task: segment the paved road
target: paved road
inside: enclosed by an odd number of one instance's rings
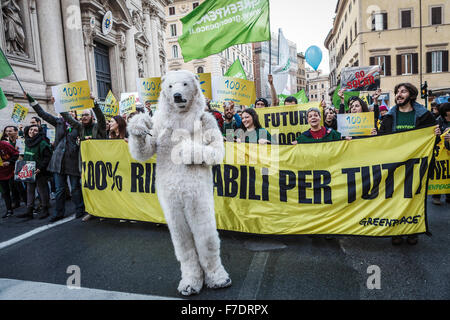
[[[231,288],[220,290],[204,289],[200,295],[188,298],[192,300],[231,300],[368,299],[450,299],[450,203],[439,206],[432,205],[429,198],[428,205],[429,224],[433,237],[422,235],[417,246],[404,245],[397,247],[392,246],[389,238],[341,237],[332,240],[302,236],[263,236],[221,231],[222,260],[233,281]],[[167,227],[150,223],[121,223],[116,220],[93,220],[86,222],[70,217],[54,225],[47,225],[48,221],[32,220],[25,222],[15,216],[0,221],[0,299],[181,299],[176,290],[180,275],[179,266],[175,258]],[[368,266],[377,265],[381,273],[380,289],[367,289]],[[66,273],[70,265],[79,268],[81,290],[71,290],[67,288],[68,278],[71,285],[72,272]],[[67,212],[71,212],[71,204],[67,203]]]

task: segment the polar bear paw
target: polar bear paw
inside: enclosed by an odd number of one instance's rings
[[[233,284],[227,272],[222,267],[217,271],[206,275],[205,278],[205,282],[207,287],[213,289],[217,289],[229,287]]]
[[[183,278],[180,282],[178,288],[179,293],[184,296],[187,296],[199,294],[203,286],[203,279],[201,278]]]
[[[152,129],[153,125],[153,124],[152,120],[150,116],[146,114],[139,114],[135,116],[129,121],[129,122],[127,126],[127,130],[130,135],[141,136],[148,134],[150,134],[150,130]]]

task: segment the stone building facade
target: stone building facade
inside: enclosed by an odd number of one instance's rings
[[[174,0],[2,0],[2,14],[0,18],[0,44],[12,66],[22,83],[25,90],[38,100],[42,106],[51,112],[55,112],[50,104],[52,86],[82,80],[88,80],[93,94],[103,100],[110,89],[118,98],[122,92],[136,92],[136,78],[159,76],[166,72],[166,54],[164,46],[164,40],[166,24],[165,19],[165,7]],[[27,106],[20,88],[14,77],[10,77],[0,80],[0,84],[9,102],[8,107],[0,111],[0,125],[11,124],[11,116],[13,105],[17,103]],[[31,109],[28,118],[34,115]]]

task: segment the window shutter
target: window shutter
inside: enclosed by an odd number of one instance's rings
[[[389,55],[390,56],[385,56],[385,76],[391,76],[391,56]]]
[[[418,74],[418,53],[414,53],[413,55],[412,53],[412,74]]]
[[[427,52],[426,57],[426,73],[432,73],[432,52]]]
[[[388,17],[387,13],[383,13],[383,30],[387,30],[388,28]]]
[[[402,73],[402,67],[401,65],[402,61],[402,57],[401,55],[397,55],[397,59],[396,57],[397,63],[397,75],[401,75]]]
[[[449,51],[442,51],[442,71],[444,72],[448,72],[449,70]]]

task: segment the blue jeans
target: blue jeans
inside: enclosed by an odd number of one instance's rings
[[[84,204],[82,196],[81,183],[81,178],[76,176],[54,173],[54,177],[56,190],[56,205],[54,215],[56,217],[64,217],[65,213],[65,203],[66,199],[65,190],[65,182],[67,181],[67,177],[69,177],[70,184],[71,190],[72,201],[74,205],[77,214],[83,214],[85,210]]]

